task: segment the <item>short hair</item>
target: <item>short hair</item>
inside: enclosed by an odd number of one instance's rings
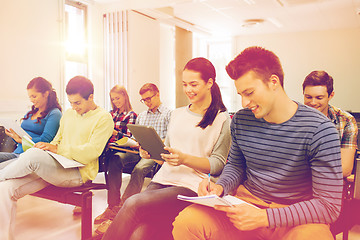
[[[131,106],[128,94],[124,86],[116,85],[110,90],[110,94],[111,93],[115,92],[124,96],[125,100],[125,106],[124,108],[125,112],[128,112],[132,110],[132,106]],[[117,109],[116,108],[115,104],[111,101],[111,97],[110,95],[110,99],[113,110]]]
[[[234,80],[236,80],[248,72],[251,71],[255,72],[265,83],[270,79],[271,75],[276,75],[279,79],[281,85],[283,88],[284,74],[279,58],[272,52],[261,47],[257,46],[252,46],[254,47],[249,47],[244,50],[233,60],[226,66],[226,70],[229,76]]]
[[[140,88],[139,93],[141,95],[145,94],[148,91],[152,91],[154,93],[158,93],[159,91],[158,87],[155,84],[151,83],[147,83],[145,84]]]
[[[305,87],[310,86],[326,86],[328,95],[329,97],[332,92],[333,92],[333,79],[327,72],[323,71],[312,71],[311,73],[306,76],[304,81],[302,85],[304,93]]]
[[[88,99],[90,95],[94,93],[94,87],[91,81],[85,77],[83,76],[75,76],[69,81],[66,87],[66,92],[68,95],[79,94],[85,99],[87,100]]]

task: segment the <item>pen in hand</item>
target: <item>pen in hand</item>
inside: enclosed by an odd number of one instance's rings
[[[208,177],[208,185],[207,189],[209,193],[211,191],[210,188],[210,177],[211,177],[209,172]]]

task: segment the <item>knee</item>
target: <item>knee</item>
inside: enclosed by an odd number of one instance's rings
[[[332,234],[331,234],[329,226],[325,224],[303,224],[305,225],[301,225],[294,227],[287,233],[283,239],[286,240],[292,240],[311,239],[333,240],[333,238]]]
[[[188,231],[192,232],[199,227],[199,223],[201,223],[202,215],[202,213],[200,209],[195,205],[190,205],[184,209],[178,214],[173,223],[173,235],[180,236],[184,233]],[[182,239],[180,238],[182,237],[178,238],[176,239]]]

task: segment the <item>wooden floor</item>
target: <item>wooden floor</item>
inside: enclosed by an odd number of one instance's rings
[[[16,240],[80,240],[80,217],[73,217],[72,211],[74,207],[70,205],[61,204],[56,202],[31,196],[26,196],[18,201],[17,221],[16,224],[15,234]],[[92,215],[93,219],[104,211],[107,206],[106,199],[106,190],[99,190],[94,192],[93,201],[93,210]],[[350,233],[349,240],[360,240],[360,226],[355,226]],[[123,180],[122,192],[123,192],[129,180],[129,175],[126,175]],[[104,178],[102,174],[100,174],[95,181],[99,182],[103,182]],[[149,183],[150,179],[146,179],[144,187]],[[339,234],[336,239],[341,240],[341,234]]]

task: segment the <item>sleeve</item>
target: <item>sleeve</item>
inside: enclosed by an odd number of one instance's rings
[[[357,144],[358,130],[357,123],[354,117],[350,116],[346,122],[341,140],[341,148],[356,149],[357,149]]]
[[[106,113],[100,118],[95,127],[90,137],[89,141],[83,144],[75,146],[67,146],[70,154],[71,158],[77,161],[86,165],[87,164],[92,161],[96,158],[100,156],[103,151],[108,140],[112,134],[114,127],[114,123],[109,113]]]
[[[214,146],[213,150],[209,158],[210,168],[210,174],[215,176],[220,175],[223,169],[226,162],[229,151],[230,145],[230,118],[227,118],[224,122],[218,139]]]
[[[228,158],[228,162],[227,162],[219,179],[216,183],[220,185],[224,188],[224,195],[228,194],[234,190],[241,184],[244,182],[245,176],[245,172],[246,166],[245,159],[239,146],[236,140],[238,136],[239,137],[236,131],[237,119],[235,115],[232,119],[230,127],[231,135],[231,141],[230,150]]]
[[[312,177],[312,192],[313,198],[296,203],[283,208],[268,208],[267,211],[270,228],[283,227],[291,227],[303,224],[317,223],[328,224],[334,222],[339,215],[341,207],[343,183],[342,178],[341,160],[338,134],[335,128],[331,122],[325,122],[318,127],[318,131],[314,134],[312,140],[308,154]]]
[[[36,137],[32,138],[32,141],[36,143],[39,142],[51,142],[55,136],[58,130],[60,121],[62,115],[60,111],[56,108],[49,112],[47,118],[42,134],[38,137]]]

